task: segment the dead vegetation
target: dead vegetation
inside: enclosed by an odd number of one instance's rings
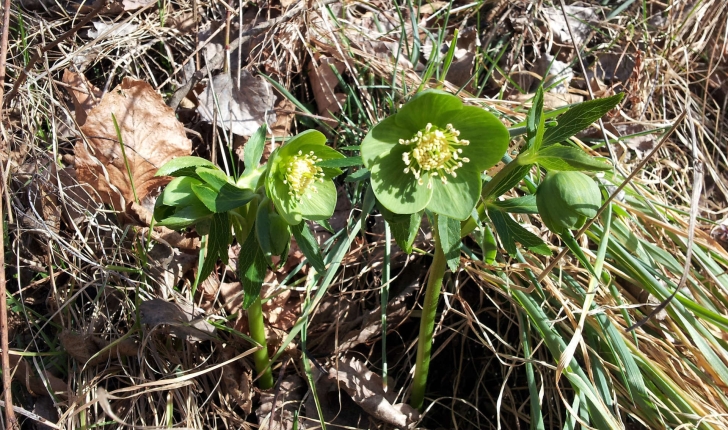
[[[339,270],[329,284],[312,284],[313,275],[294,246],[285,265],[266,279],[264,308],[272,353],[281,352],[272,369],[279,382],[271,393],[255,389],[241,287],[235,276],[236,255],[196,289],[193,285],[200,237],[150,225],[150,211],[165,179],[152,177],[158,167],[176,155],[201,155],[231,172],[242,167],[240,148],[261,123],[269,124],[272,141],[312,127],[324,131],[335,148],[357,145],[368,128],[417,87],[434,82],[451,42],[457,46],[444,87],[499,114],[509,126],[523,121],[533,91],[543,79],[549,109],[620,92],[628,94],[620,107],[578,140],[583,146],[612,157],[623,172],[631,172],[682,112],[689,112],[684,123],[616,202],[623,223],[612,232],[621,244],[611,250],[606,267],[614,282],[596,295],[594,310],[628,339],[643,373],[654,372],[681,400],[655,394],[668,388],[647,384],[657,415],[632,402],[624,370],[602,360],[594,338],[582,344],[576,356],[593,381],[608,381],[621,424],[629,428],[687,425],[720,428],[728,426],[724,367],[728,365],[727,225],[726,94],[728,90],[728,13],[722,1],[630,2],[553,3],[528,1],[395,3],[390,1],[221,2],[127,0],[89,4],[29,0],[12,3],[2,128],[8,317],[14,401],[22,428],[160,427],[177,428],[315,428],[322,420],[334,428],[525,428],[533,422],[529,381],[536,380],[544,428],[564,428],[578,395],[567,380],[554,381],[557,358],[542,341],[544,335],[512,291],[526,291],[551,259],[525,253],[519,260],[503,255],[496,267],[485,266],[475,254],[463,255],[461,270],[450,276],[437,324],[427,408],[421,416],[406,404],[416,340],[420,292],[429,259],[430,233],[424,228],[410,257],[393,247],[387,271],[391,276],[387,331],[383,337],[379,296],[385,267],[383,219],[374,213],[364,222],[365,231],[351,237]],[[567,344],[577,325],[587,284],[585,271],[566,256],[551,276],[544,275],[541,307]],[[679,303],[691,313],[664,314],[632,334],[624,330],[642,316],[641,305],[661,300],[644,287],[647,274],[663,289],[678,282],[683,267],[690,209],[699,213],[695,242],[700,251]],[[341,180],[338,210],[331,222],[338,237],[320,228],[318,239],[327,251],[358,224],[362,205],[362,187]],[[695,165],[704,168],[705,189],[697,206],[690,207]],[[524,215],[520,220],[559,251],[562,246],[536,220]],[[651,273],[628,265],[620,250],[654,266]],[[327,290],[311,314],[302,314],[320,287]],[[594,254],[600,238],[591,232],[582,247]],[[386,338],[387,378],[383,378],[382,339]],[[288,337],[304,321],[306,337]],[[583,51],[583,70],[574,46]],[[684,300],[698,302],[703,314]]]

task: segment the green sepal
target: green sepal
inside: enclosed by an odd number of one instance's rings
[[[536,194],[536,200],[539,213],[543,222],[552,232],[560,234],[567,230],[577,229],[584,225],[585,220],[595,217],[601,205],[601,193],[595,181],[588,176],[580,172],[570,171],[559,171],[555,172],[548,172],[538,188]]]

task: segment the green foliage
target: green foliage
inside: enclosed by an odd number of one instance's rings
[[[558,125],[547,130],[544,135],[543,142],[544,146],[562,142],[588,127],[616,106],[623,98],[625,94],[621,93],[610,97],[592,100],[581,103],[573,107],[557,119]]]

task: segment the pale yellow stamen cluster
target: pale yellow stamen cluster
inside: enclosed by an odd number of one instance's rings
[[[439,176],[443,184],[447,184],[447,175],[457,177],[456,169],[470,161],[467,157],[462,157],[462,146],[467,146],[470,142],[464,139],[459,139],[460,132],[453,128],[452,124],[448,124],[445,129],[441,129],[428,123],[424,130],[418,131],[416,135],[410,139],[400,139],[399,143],[403,145],[414,145],[413,149],[404,153],[402,157],[406,166],[404,173],[412,172],[420,186],[424,183],[422,176],[423,172],[431,175],[427,185],[428,189],[432,187],[431,178]]]
[[[289,186],[289,195],[300,201],[302,197],[315,181],[324,182],[324,176],[323,170],[315,164],[321,160],[312,151],[306,154],[299,150],[298,154],[293,156],[286,166],[284,176],[284,183]],[[312,191],[317,192],[315,186]]]

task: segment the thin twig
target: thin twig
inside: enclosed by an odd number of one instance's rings
[[[1,197],[0,200],[0,342],[3,379],[3,393],[5,405],[5,411],[6,429],[11,430],[19,428],[12,401],[11,383],[12,375],[10,370],[7,307],[6,280],[5,276],[4,245],[4,220]],[[8,46],[9,25],[11,8],[11,0],[5,0],[3,8],[3,20],[2,35],[0,39],[0,107],[4,96],[4,87]],[[0,181],[0,196],[5,190],[5,178],[0,165],[0,177],[4,180]],[[1,149],[4,154],[9,154],[8,143],[3,140]],[[2,121],[2,114],[0,109],[0,121]]]

